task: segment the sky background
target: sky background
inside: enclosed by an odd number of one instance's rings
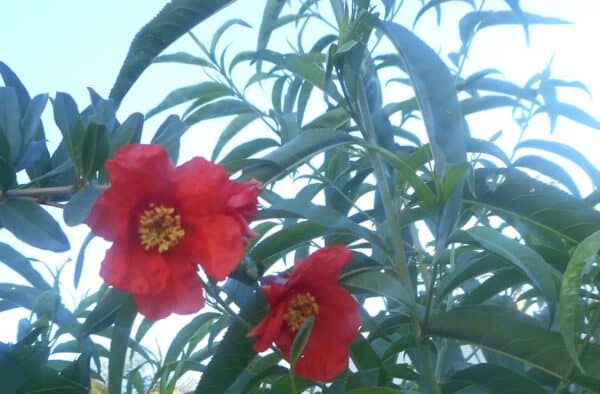
[[[103,97],[108,96],[135,33],[160,10],[166,0],[106,0],[102,1],[48,0],[3,0],[0,4],[0,59],[15,71],[31,94],[66,92],[74,97],[81,111],[89,102],[86,86],[92,87]],[[489,28],[478,34],[472,46],[472,55],[463,75],[489,68],[501,69],[506,79],[521,84],[534,74],[543,70],[553,56],[553,76],[567,80],[578,79],[587,85],[593,98],[578,90],[565,91],[559,95],[559,99],[578,105],[599,119],[598,102],[600,95],[600,59],[597,42],[600,35],[600,0],[524,0],[520,3],[525,11],[563,18],[574,23],[568,26],[531,28],[531,46],[527,48],[521,27]],[[205,80],[203,72],[193,67],[158,64],[149,68],[131,90],[119,110],[118,117],[122,121],[133,112],[144,113],[159,103],[166,94],[176,88]],[[193,30],[203,42],[209,43],[213,31],[226,20],[234,17],[246,19],[256,30],[232,30],[223,39],[223,43],[232,43],[230,53],[254,49],[256,34],[262,12],[262,3],[255,0],[240,0]],[[529,137],[553,139],[570,145],[582,152],[600,168],[600,132],[563,119],[559,120],[555,134],[550,137],[546,118],[541,116],[532,124]],[[456,20],[453,16],[468,9],[463,3],[447,4],[441,28],[435,26],[434,12],[427,13],[416,26],[416,33],[423,38],[436,50],[456,51],[459,44]],[[64,303],[71,307],[86,289],[95,290],[100,282],[98,275],[100,262],[107,244],[99,240],[92,242],[88,251],[83,280],[77,292],[72,289],[72,262],[67,264],[63,275]],[[71,241],[72,251],[60,254],[46,253],[26,247],[4,230],[0,230],[0,241],[10,244],[28,256],[37,258],[55,267],[75,258],[88,229],[84,225],[71,228],[64,227]],[[182,141],[181,159],[185,160],[195,155],[209,156],[218,134],[226,122],[218,119],[191,128]],[[488,138],[500,129],[505,130],[500,143],[509,150],[516,140],[517,128],[506,118],[506,112],[498,112],[497,118],[488,113],[470,118],[471,131],[480,138]],[[23,311],[0,312],[0,342],[14,341],[17,318],[26,315]],[[150,334],[173,333],[190,318],[173,316],[158,323]],[[61,139],[52,119],[51,104],[47,105],[44,117],[50,147],[55,147]],[[165,53],[181,50],[199,53],[189,38],[184,37]],[[167,113],[146,121],[144,137],[147,142]],[[0,281],[22,283],[20,279],[0,266]],[[251,92],[258,102],[270,101],[270,92],[257,89]],[[584,196],[591,191],[591,185],[578,173],[577,178]],[[414,11],[400,16],[399,20],[411,27]],[[284,33],[278,33],[279,48],[287,52]],[[386,93],[387,100],[393,100],[396,91],[391,84]],[[506,9],[503,1],[489,0],[488,5],[499,4]],[[169,334],[160,338],[161,343],[169,343]],[[238,76],[242,81],[250,77],[247,73]],[[417,10],[418,0],[408,0]],[[328,2],[323,2],[322,9],[328,12]]]

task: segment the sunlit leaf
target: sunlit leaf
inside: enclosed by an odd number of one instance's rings
[[[579,243],[567,265],[563,278],[558,307],[558,312],[560,324],[560,330],[569,355],[577,365],[579,369],[583,370],[578,353],[575,328],[577,321],[576,306],[580,297],[580,292],[582,284],[582,276],[587,260],[595,257],[600,249],[600,231],[597,231]]]

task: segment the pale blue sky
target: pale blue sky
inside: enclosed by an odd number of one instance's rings
[[[0,58],[16,72],[32,95],[48,92],[64,91],[72,95],[82,110],[88,103],[86,87],[91,86],[106,98],[118,72],[134,34],[163,7],[165,0],[115,0],[93,1],[61,0],[3,0],[0,6]],[[600,57],[596,54],[600,27],[596,19],[600,12],[600,0],[522,0],[522,7],[528,11],[564,18],[575,22],[574,26],[556,27],[532,27],[531,48],[525,46],[522,30],[518,27],[486,29],[478,35],[472,47],[473,60],[467,63],[465,74],[487,68],[501,68],[509,80],[522,83],[535,72],[540,72],[554,53],[554,76],[565,79],[579,79],[587,85],[597,101],[600,96]],[[187,66],[156,65],[150,68],[136,84],[119,109],[120,120],[136,111],[144,113],[155,105],[172,89],[200,81],[204,76],[198,69]],[[554,138],[586,153],[600,169],[600,131],[592,130],[568,121],[560,120]],[[208,42],[214,29],[227,19],[235,17],[247,19],[253,26],[258,27],[263,2],[255,0],[240,0],[195,30],[201,41]],[[441,31],[433,25],[434,12],[425,15],[415,31],[426,38],[433,48],[457,49],[457,27],[450,15],[446,15]],[[209,155],[217,134],[223,127],[223,121],[210,121],[194,128],[184,138],[182,158],[197,154]],[[487,114],[470,119],[473,132],[480,137],[488,137],[501,128],[506,130],[504,144],[509,148],[514,141],[514,126],[507,122],[498,124]],[[67,230],[72,244],[72,252],[56,255],[27,249],[26,254],[45,260],[54,265],[76,257],[81,242],[87,231],[84,225]],[[90,253],[84,273],[89,279],[83,282],[83,287],[95,288],[99,281],[97,274],[104,244],[93,242],[91,248],[101,253]],[[232,53],[242,48],[250,51],[254,46],[256,31],[233,30],[223,41],[233,42]],[[598,102],[593,103],[585,94],[575,92],[560,96],[582,107],[599,119]],[[0,313],[3,324],[0,334],[0,341],[14,341],[17,313]],[[531,136],[549,138],[546,119],[541,117],[533,124]],[[45,124],[49,131],[50,144],[56,146],[58,135],[53,123],[49,104],[45,114]],[[70,263],[64,275],[66,304],[72,305],[69,295],[72,280]],[[180,326],[187,318],[172,317],[158,325],[156,329]],[[167,52],[178,50],[196,51],[189,39],[185,37]],[[22,245],[4,230],[0,230],[0,242],[7,242],[22,250]],[[162,117],[158,116],[146,125],[145,130],[154,131]],[[253,91],[256,100],[270,99],[270,92]],[[463,4],[447,5],[454,12],[466,9]],[[14,278],[0,269],[3,283]],[[280,46],[285,48],[285,38],[279,35]],[[584,195],[590,187],[582,180]],[[504,4],[499,0],[489,0],[489,4]],[[323,1],[322,8],[327,11],[329,2]],[[390,89],[387,93],[388,98],[395,92]],[[412,22],[412,16],[401,20]],[[289,40],[295,43],[295,34]]]

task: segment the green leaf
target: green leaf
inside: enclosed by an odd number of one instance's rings
[[[372,387],[368,388],[361,388],[353,389],[347,392],[347,394],[402,394],[407,392],[403,391],[402,391],[386,387]]]
[[[524,107],[519,102],[519,101],[510,97],[498,95],[486,95],[484,96],[472,97],[465,99],[460,102],[463,114],[467,115],[493,109],[504,107]]]
[[[246,113],[236,116],[220,134],[217,143],[216,143],[211,156],[211,161],[216,161],[219,155],[224,147],[229,141],[249,124],[259,117],[253,112],[251,113]]]
[[[379,21],[377,27],[390,39],[400,55],[413,86],[429,139],[437,174],[443,179],[449,166],[466,162],[466,141],[469,137],[464,118],[458,100],[454,81],[447,67],[435,52],[414,34],[405,28],[392,22],[385,22]],[[456,188],[456,192],[446,201],[442,208],[437,222],[436,241],[436,251],[441,251],[446,245],[447,238],[454,228],[460,211],[462,187],[462,181]]]
[[[466,161],[466,142],[467,132],[464,126],[464,121],[458,100],[455,85],[449,70],[434,51],[415,35],[403,27],[392,22],[379,21],[378,27],[393,43],[400,55],[411,79],[424,120],[434,157],[439,173],[443,175],[448,165]]]
[[[4,243],[0,243],[0,261],[27,280],[27,281],[40,290],[46,290],[50,289],[50,286],[34,268],[29,260],[14,249],[9,245]]]
[[[305,221],[298,223],[286,226],[285,231],[278,231],[261,240],[250,250],[249,255],[252,259],[260,264],[266,270],[278,259],[286,253],[291,251],[299,246],[307,243],[311,240],[329,233],[331,229],[309,221]]]
[[[173,162],[176,163],[178,158],[180,146],[180,140],[183,134],[187,131],[188,127],[186,124],[181,121],[177,115],[169,115],[156,132],[151,141],[152,144],[160,144],[166,149]]]
[[[511,162],[505,152],[495,144],[492,142],[484,140],[473,138],[467,139],[467,151],[470,152],[482,153],[490,155],[495,157],[502,161],[505,166],[509,167],[511,166]]]
[[[226,6],[230,4],[235,0],[211,0],[207,1],[189,0],[172,0],[147,24],[137,33],[132,42],[125,60],[120,70],[110,94],[111,98],[119,105],[133,84],[156,57],[161,52],[196,25]]]
[[[205,328],[221,315],[217,313],[208,312],[197,316],[180,330],[172,341],[168,349],[163,362],[163,366],[167,366],[176,363],[179,356],[184,350],[185,346],[189,344],[192,341],[197,341],[198,339],[194,338],[198,332]],[[173,392],[175,387],[174,386],[176,382],[177,373],[170,382],[168,381],[169,371],[168,369],[163,372],[160,385],[161,389],[161,392]]]
[[[83,222],[89,215],[93,206],[103,191],[95,182],[89,182],[74,194],[64,207],[63,212],[63,217],[67,225],[74,226]]]
[[[463,45],[466,45],[477,31],[489,26],[508,25],[542,24],[551,25],[560,25],[569,24],[570,22],[557,18],[547,17],[529,13],[523,13],[519,14],[512,11],[479,11],[468,13],[461,18],[459,25],[460,35]]]
[[[436,289],[436,296],[442,298],[446,296],[453,290],[468,280],[473,279],[483,274],[493,272],[499,269],[504,268],[511,263],[506,261],[501,257],[495,254],[489,253],[482,254],[469,251],[461,253],[456,252],[455,268],[442,277]]]
[[[353,137],[345,133],[329,129],[312,129],[304,131],[292,140],[278,148],[253,164],[248,165],[244,170],[242,176],[243,179],[256,179],[264,183],[269,183],[285,175],[298,165],[303,162],[309,159],[316,154],[339,145],[355,141]]]
[[[381,368],[381,359],[369,341],[367,340],[359,333],[356,338],[356,339],[350,346],[350,354],[353,362],[359,370],[369,370]]]
[[[436,198],[433,192],[417,174],[415,169],[414,169],[407,163],[395,154],[383,148],[376,146],[368,146],[368,149],[372,149],[379,154],[393,167],[405,178],[408,184],[413,187],[417,196],[421,202],[423,207],[429,211],[434,211],[436,206]]]
[[[82,147],[82,175],[85,179],[89,179],[93,176],[95,172],[103,168],[105,162],[109,155],[109,151],[110,149],[106,126],[94,123],[90,123],[87,127]]]
[[[560,165],[555,163],[555,162],[540,156],[530,155],[525,155],[516,160],[513,164],[516,167],[525,167],[536,171],[561,183],[576,197],[581,197],[577,186],[567,171]]]
[[[59,225],[49,213],[34,202],[27,200],[7,200],[0,203],[0,223],[20,240],[29,244],[32,246],[56,252],[63,252],[69,250],[70,247],[69,242]]]
[[[217,82],[209,81],[176,89],[167,95],[160,104],[159,104],[146,113],[146,120],[153,116],[168,109],[191,100],[195,100],[194,105],[197,107],[214,100],[220,98],[227,96],[233,96],[234,92],[227,86]]]
[[[246,102],[235,99],[225,99],[208,103],[194,110],[186,116],[184,117],[184,121],[187,126],[191,126],[202,121],[215,118],[253,112],[251,105]]]
[[[547,113],[551,115],[557,114],[567,118],[573,121],[584,125],[594,129],[600,129],[600,121],[596,119],[590,115],[586,112],[577,107],[570,104],[556,102],[549,105],[545,106],[538,109],[534,114],[541,113]]]
[[[557,288],[557,281],[560,275],[557,271],[542,258],[538,253],[526,246],[521,244],[516,240],[506,237],[499,232],[490,228],[482,226],[477,226],[464,231],[458,231],[453,237],[454,240],[460,240],[464,242],[473,242],[494,253],[504,258],[524,273],[529,279],[532,285],[540,291],[547,303],[553,317],[558,299]]]
[[[579,335],[576,335],[575,328],[577,321],[577,308],[580,298],[583,271],[588,260],[595,257],[600,249],[600,231],[597,231],[579,243],[567,265],[563,278],[558,309],[558,314],[560,325],[560,330],[568,353],[576,364],[579,369],[583,372],[583,368],[579,361],[578,351],[575,339]]]
[[[358,237],[369,241],[374,244],[382,246],[383,240],[374,232],[366,228],[355,223],[343,214],[333,209],[326,206],[315,205],[310,202],[296,199],[279,199],[271,205],[269,209],[261,211],[260,218],[282,218],[286,217],[293,218],[304,218],[322,226],[345,233],[349,233]]]
[[[290,369],[294,371],[296,363],[301,356],[310,338],[314,322],[314,316],[310,316],[303,322],[301,326],[298,330],[293,341],[290,352]]]
[[[41,117],[47,103],[48,98],[48,94],[40,94],[32,99],[28,104],[26,108],[25,113],[21,121],[21,130],[23,137],[23,148],[21,153],[25,153],[27,149],[35,138],[38,131],[42,124]]]
[[[14,168],[4,157],[0,156],[0,191],[4,192],[5,191],[10,188],[16,186],[17,181],[16,178],[16,172]]]
[[[89,232],[82,244],[80,248],[79,252],[77,256],[73,279],[74,281],[74,287],[77,288],[79,283],[82,271],[85,258],[85,251],[87,247],[91,241],[95,236],[92,232]]]
[[[276,23],[282,10],[285,5],[285,0],[267,0],[264,7],[258,34],[257,47],[257,52],[266,49],[271,35],[276,26]],[[260,60],[257,64],[257,72],[260,72],[261,66]]]
[[[537,103],[536,99],[537,91],[530,88],[523,88],[513,83],[500,79],[479,77],[475,73],[474,78],[470,77],[464,81],[456,84],[457,90],[461,91],[465,90],[470,91],[474,90],[481,91],[489,91],[512,96],[518,99],[525,99]],[[507,105],[514,105],[518,103],[513,103]],[[500,97],[498,96],[490,96],[493,97]]]
[[[4,132],[4,136],[9,148],[10,156],[5,158],[12,164],[16,166],[24,142],[20,127],[20,115],[19,100],[15,89],[11,87],[0,87],[0,133]]]
[[[114,156],[114,152],[124,145],[134,143],[138,143],[140,142],[144,121],[144,116],[140,113],[133,113],[119,126],[111,136],[109,143],[110,143],[110,157]]]
[[[277,66],[310,83],[332,97],[338,102],[341,98],[339,92],[331,85],[325,86],[325,72],[321,65],[324,59],[322,54],[318,53],[299,54],[295,53],[282,54],[274,51],[267,50],[263,50],[253,53],[242,53],[230,64],[230,69],[242,60],[255,60],[257,64],[261,61],[267,61]]]
[[[475,187],[477,199],[465,198],[462,203],[472,207],[489,210],[517,228],[521,222],[543,234],[547,234],[562,239],[571,244],[576,244],[600,228],[600,213],[592,208],[583,200],[577,198],[555,187],[536,180],[517,170],[487,169],[478,169],[475,173]]]
[[[24,115],[25,108],[30,101],[30,96],[27,90],[16,74],[7,66],[4,62],[0,61],[0,76],[2,76],[5,86],[14,88],[18,98],[19,106],[20,110],[22,111],[20,116]]]
[[[128,344],[132,326],[137,313],[135,302],[131,296],[128,297],[116,313],[115,318],[115,322],[111,337],[110,353],[108,371],[108,386],[109,394],[121,394],[121,390],[123,378],[126,353],[128,349]]]
[[[471,305],[483,303],[487,301],[502,291],[515,287],[521,286],[527,282],[526,276],[520,271],[516,269],[508,268],[510,269],[501,269],[494,272],[493,275],[477,285],[471,290],[466,292],[461,298],[460,305]],[[536,289],[536,295],[539,294]]]
[[[425,329],[425,334],[456,339],[488,348],[519,360],[559,378],[563,377],[571,369],[572,360],[567,351],[560,333],[553,331],[539,325],[537,321],[520,312],[508,310],[504,308],[488,306],[477,306],[473,307],[462,307],[433,315],[428,325]],[[598,387],[600,372],[600,346],[596,344],[590,344],[582,355],[580,360],[588,375],[584,376],[576,372],[573,377],[573,382],[586,386]]]
[[[415,17],[413,24],[413,28],[415,27],[418,21],[424,13],[434,7],[437,9],[441,4],[452,1],[457,1],[455,0],[431,0],[420,9]],[[467,3],[468,3],[473,7],[471,8],[475,8],[475,4],[473,0],[460,0]],[[440,11],[437,11],[439,16],[440,15]],[[438,24],[439,26],[439,21]]]
[[[240,144],[230,151],[220,162],[228,171],[228,172],[232,174],[243,168],[246,163],[250,160],[249,157],[267,149],[280,146],[278,142],[270,138],[258,138]]]
[[[416,313],[416,306],[411,292],[403,286],[401,282],[392,276],[391,272],[384,272],[377,270],[370,269],[370,270],[360,272],[343,277],[340,283],[345,286],[353,288],[363,289],[376,294],[389,298],[406,306],[411,312]]]
[[[217,44],[224,33],[230,28],[237,25],[249,28],[252,27],[247,22],[241,19],[230,19],[218,28],[213,35],[210,47],[209,52],[212,57],[216,57],[215,53]]]
[[[581,153],[576,150],[572,147],[555,141],[531,139],[522,142],[516,145],[515,151],[525,148],[532,148],[541,150],[555,154],[567,159],[576,164],[582,169],[584,170],[596,188],[600,190],[600,171]]]
[[[222,393],[231,385],[257,354],[253,351],[253,340],[247,337],[248,330],[252,327],[247,327],[238,320],[234,319],[205,370],[195,392],[199,394],[208,393]],[[244,303],[237,302],[240,307],[240,317],[254,326],[259,322],[266,313],[267,305],[265,298],[260,291],[253,293],[259,289],[246,288],[242,295]]]
[[[526,375],[498,365],[490,364],[478,364],[458,371],[452,375],[451,380],[464,381],[474,383],[490,390],[494,393],[499,393],[506,392],[508,382],[510,382],[510,394],[545,394],[549,393],[539,383]]]
[[[456,164],[449,167],[445,177],[444,178],[441,186],[441,201],[445,202],[454,194],[458,192],[462,195],[462,190],[457,190],[458,187],[463,187],[464,183],[464,180],[468,174],[472,172],[472,166],[468,163],[459,163],[461,164]]]
[[[97,304],[87,317],[81,328],[80,336],[83,337],[96,333],[110,326],[115,320],[117,312],[125,306],[126,306],[130,299],[130,295],[115,289],[110,289]]]
[[[76,103],[70,95],[58,91],[53,101],[54,117],[55,122],[62,134],[64,143],[75,168],[79,169],[81,166],[81,152],[83,141],[85,137],[85,132]]]
[[[188,53],[184,52],[176,52],[176,53],[161,55],[157,57],[153,60],[153,63],[177,63],[184,64],[195,65],[203,67],[216,68],[213,64],[206,60],[200,57],[194,56]]]

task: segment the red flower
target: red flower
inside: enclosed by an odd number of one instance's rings
[[[254,348],[257,352],[265,351],[274,341],[288,362],[292,343],[298,330],[306,318],[314,314],[315,319],[309,340],[296,364],[295,371],[296,375],[312,380],[327,381],[332,380],[347,367],[349,356],[349,346],[356,337],[360,321],[358,305],[349,292],[337,284],[341,268],[351,260],[351,253],[345,246],[333,245],[322,248],[297,264],[288,277],[269,281],[262,289],[270,305],[270,311],[264,319],[248,335],[257,339]]]
[[[259,188],[257,182],[237,183],[230,181],[224,168],[201,158],[195,158],[178,167],[174,167],[165,150],[160,145],[126,145],[116,152],[114,159],[106,163],[111,185],[97,200],[86,222],[97,235],[114,242],[102,263],[101,274],[105,281],[116,288],[133,294],[140,312],[151,320],[157,320],[174,312],[182,314],[197,312],[204,304],[201,282],[197,275],[197,264],[201,265],[208,275],[220,281],[233,271],[242,259],[245,239],[252,235],[247,223],[257,214],[257,196]]]

